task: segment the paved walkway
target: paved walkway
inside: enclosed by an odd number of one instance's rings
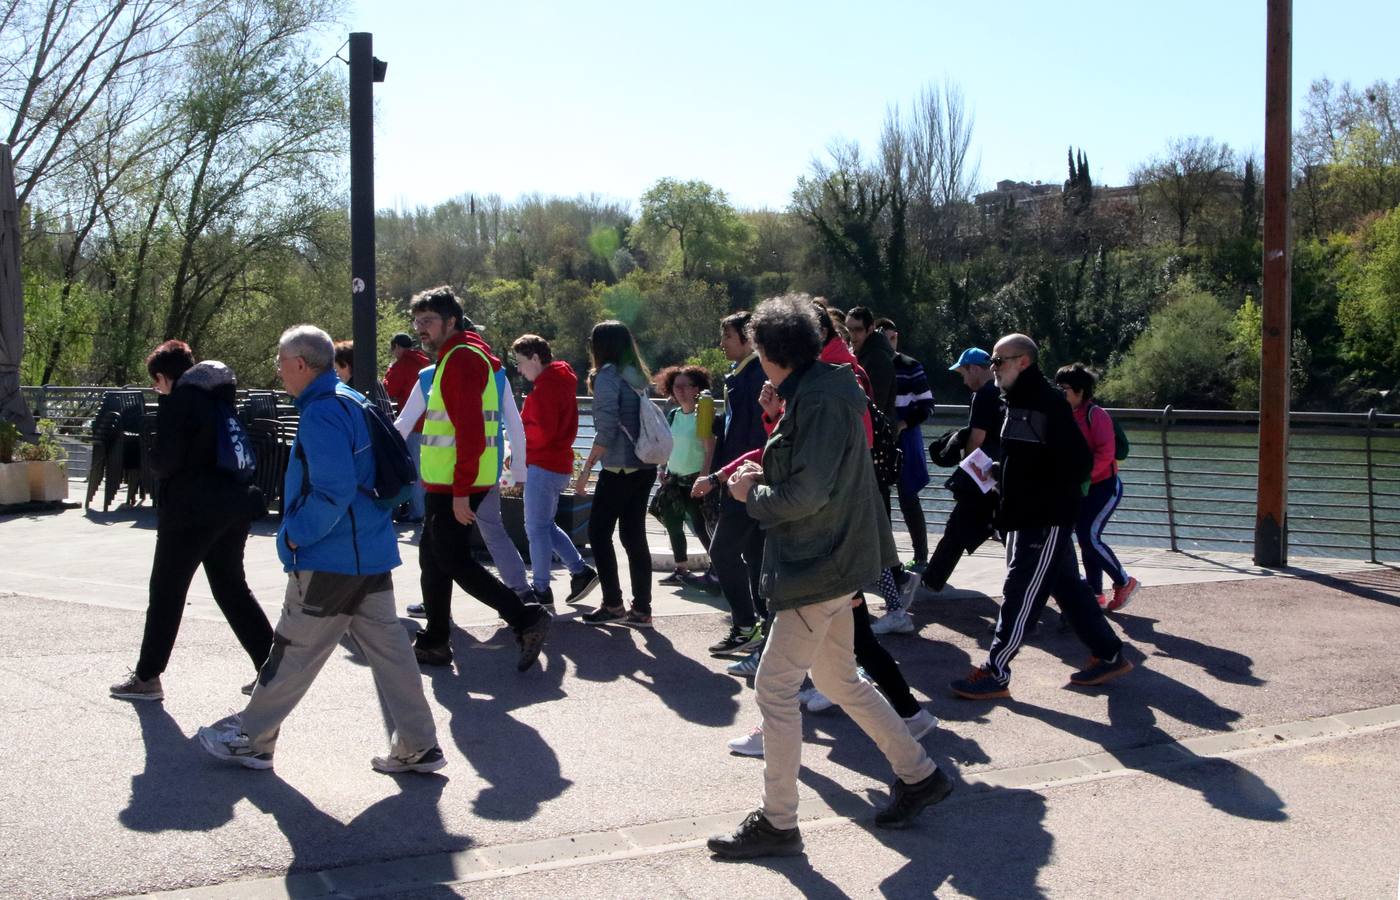
[[[256,773],[214,765],[190,739],[195,729],[237,708],[251,668],[205,596],[194,597],[158,704],[124,704],[105,695],[136,655],[154,532],[144,514],[58,515],[0,519],[0,667],[9,689],[0,723],[9,751],[0,763],[0,880],[8,897],[109,896],[165,891],[213,897],[481,896],[726,897],[740,894],[939,896],[1395,896],[1400,853],[1395,797],[1400,795],[1400,681],[1393,637],[1400,629],[1400,572],[1340,560],[1263,578],[1236,556],[1123,553],[1147,586],[1116,622],[1140,668],[1104,692],[1067,691],[1064,678],[1084,650],[1056,629],[1053,611],[1016,662],[1012,702],[974,705],[949,698],[945,684],[981,657],[1000,577],[994,552],[964,561],[954,596],[922,599],[915,609],[920,634],[886,639],[916,693],[943,722],[923,743],[961,782],[955,795],[908,833],[889,835],[865,827],[891,776],[873,746],[839,710],[804,717],[804,857],[741,867],[712,863],[697,839],[735,822],[757,802],[761,763],[725,754],[722,742],[757,721],[750,690],[703,651],[724,626],[708,598],[659,591],[654,633],[559,622],[537,669],[518,676],[510,636],[460,598],[455,668],[424,672],[449,766],[438,776],[386,778],[367,767],[386,740],[369,673],[351,651],[338,652],[283,731],[274,772]],[[253,583],[268,601],[283,585],[264,535],[249,546]],[[411,589],[412,555],[399,583]]]

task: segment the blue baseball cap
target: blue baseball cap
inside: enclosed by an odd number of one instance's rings
[[[970,365],[989,366],[991,357],[987,352],[979,348],[973,347],[964,350],[955,364],[949,367],[949,371],[955,371],[963,366]]]

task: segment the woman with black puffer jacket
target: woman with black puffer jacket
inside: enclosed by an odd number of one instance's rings
[[[160,396],[156,443],[150,462],[159,482],[157,532],[144,634],[138,664],[126,679],[110,688],[112,697],[129,700],[163,700],[160,678],[170,658],[195,570],[203,565],[215,600],[257,670],[269,656],[274,631],[248,586],[244,571],[244,553],[251,522],[266,512],[261,492],[219,466],[220,430],[228,430],[227,419],[234,414],[236,380],[230,368],[217,361],[196,364],[187,344],[172,340],[159,345],[147,359],[147,369]]]

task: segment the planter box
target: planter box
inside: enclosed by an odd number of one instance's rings
[[[586,545],[589,518],[592,502],[592,495],[581,497],[567,493],[560,496],[555,521],[577,547],[581,548]],[[529,561],[528,542],[524,522],[524,503],[521,497],[501,497],[501,523],[524,560]],[[481,539],[479,529],[473,529],[472,549],[484,549],[485,545]]]
[[[39,502],[53,502],[68,499],[69,487],[66,470],[62,464],[51,461],[27,462],[29,500]]]
[[[30,498],[28,463],[0,463],[0,506],[19,504],[28,502]]]

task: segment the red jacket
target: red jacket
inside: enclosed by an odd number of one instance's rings
[[[521,415],[526,437],[526,458],[528,463],[552,472],[571,475],[573,471],[573,445],[578,429],[577,375],[565,361],[553,361],[541,371],[525,400]]]
[[[402,410],[418,383],[418,372],[431,364],[429,358],[419,350],[407,349],[400,357],[391,364],[386,372],[383,382],[386,392],[394,404],[396,412]],[[421,432],[424,418],[420,417],[414,428],[414,432]]]
[[[492,383],[494,371],[500,368],[500,361],[491,354],[489,345],[474,331],[456,333],[445,343],[439,352],[438,362],[440,378],[439,385],[446,411],[456,433],[457,461],[451,486],[424,483],[426,490],[460,497],[487,491],[491,485],[475,486],[481,456],[485,448],[485,429],[481,398],[488,384]],[[448,362],[443,362],[449,352],[462,344],[472,344],[485,353],[490,361],[489,368],[477,354],[469,352],[454,354]]]

